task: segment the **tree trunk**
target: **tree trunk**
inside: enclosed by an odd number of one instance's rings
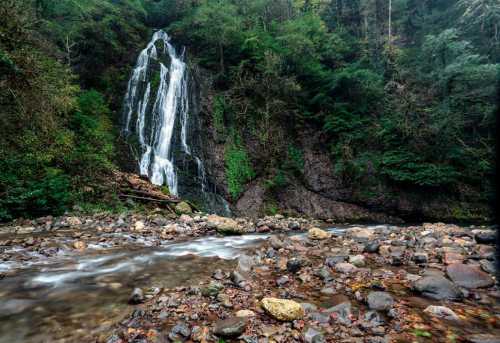
[[[224,53],[223,46],[220,42],[219,44],[220,66],[220,73],[223,74],[224,72]]]
[[[391,48],[392,42],[392,0],[389,0],[389,7],[388,24],[388,40],[389,48]]]

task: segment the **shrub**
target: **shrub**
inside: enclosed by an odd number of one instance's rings
[[[233,143],[226,147],[225,153],[226,175],[230,194],[235,200],[239,197],[243,190],[243,186],[250,180],[256,176],[246,151],[243,146]]]

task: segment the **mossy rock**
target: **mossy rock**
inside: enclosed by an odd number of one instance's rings
[[[175,206],[175,210],[179,215],[186,214],[192,214],[193,211],[192,210],[191,206],[186,202],[180,202]]]

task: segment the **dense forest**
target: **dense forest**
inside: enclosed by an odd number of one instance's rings
[[[261,180],[266,188],[265,211],[275,213],[279,210],[279,191],[304,179],[304,141],[311,136],[332,162],[334,175],[342,185],[355,185],[356,191],[339,199],[368,206],[388,189],[443,197],[443,202],[459,203],[450,210],[456,219],[483,219],[488,216],[487,205],[494,194],[495,128],[495,108],[500,80],[500,3],[496,0],[304,0],[85,0],[2,0],[0,12],[0,220],[62,212],[76,204],[86,209],[114,209],[123,207],[105,181],[115,168],[122,168],[126,149],[119,133],[123,97],[134,61],[155,29],[164,28],[173,38],[174,44],[186,47],[190,64],[204,70],[213,80],[209,98],[210,120],[217,143],[224,146],[226,194],[235,203],[252,180]]]

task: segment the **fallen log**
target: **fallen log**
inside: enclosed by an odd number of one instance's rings
[[[163,200],[175,200],[165,194],[163,194],[159,192],[154,192],[146,191],[135,189],[123,189],[121,190],[124,194],[128,193],[132,193],[137,194],[142,196],[151,197],[157,198]]]
[[[175,199],[159,199],[148,197],[139,196],[124,194],[119,194],[119,197],[128,198],[138,200],[153,202],[171,204],[177,204],[181,202],[181,200]]]

